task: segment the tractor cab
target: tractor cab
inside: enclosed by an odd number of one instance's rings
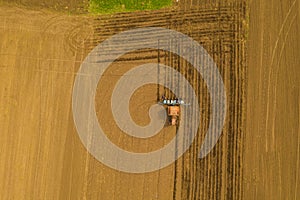
[[[177,125],[178,125],[179,121],[180,110],[180,106],[176,105],[170,105],[166,108],[168,109],[168,114],[170,125],[174,126]]]

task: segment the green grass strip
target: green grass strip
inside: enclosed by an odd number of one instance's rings
[[[172,5],[172,0],[90,0],[89,8],[89,12],[90,12],[94,14],[110,14],[120,12],[129,12],[145,10],[157,10],[163,8],[168,7]]]

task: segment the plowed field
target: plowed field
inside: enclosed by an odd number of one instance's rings
[[[240,1],[198,1],[188,0],[175,2],[173,7],[155,11],[142,11],[109,15],[91,16],[86,14],[87,3],[78,0],[67,3],[56,1],[24,1],[12,3],[3,3],[0,8],[0,145],[0,199],[101,199],[105,200],[140,199],[182,200],[207,199],[283,199],[288,195],[289,199],[297,199],[299,175],[295,169],[299,168],[299,82],[297,78],[297,51],[288,51],[286,44],[299,49],[299,43],[296,37],[296,20],[299,14],[296,9],[300,4],[296,1],[278,11],[283,15],[277,21],[273,12],[282,4],[273,2],[270,9],[267,4],[254,1],[248,4]],[[137,152],[147,152],[159,149],[176,136],[176,128],[168,126],[162,129],[160,133],[148,139],[139,139],[126,135],[117,127],[110,109],[112,91],[117,81],[129,70],[140,64],[158,62],[170,66],[183,74],[195,89],[201,108],[201,118],[198,133],[190,148],[182,157],[172,164],[155,172],[140,174],[133,174],[117,171],[106,166],[97,160],[88,152],[79,139],[72,115],[72,91],[75,78],[81,64],[91,50],[104,40],[117,33],[135,28],[155,26],[177,30],[191,37],[203,46],[216,63],[225,85],[227,101],[227,114],[222,134],[213,150],[203,159],[198,158],[200,148],[209,124],[211,108],[209,94],[204,80],[193,68],[191,64],[174,54],[156,49],[144,49],[128,53],[114,62],[105,73],[98,85],[95,101],[98,120],[112,142],[125,150]],[[129,108],[133,119],[137,124],[146,125],[149,121],[148,108],[156,102],[159,95],[164,93],[171,97],[172,93],[162,87],[152,84],[138,89],[131,98]],[[250,6],[250,33],[248,30]],[[280,98],[281,92],[289,97]],[[166,74],[164,81],[171,81]],[[75,13],[80,15],[68,15],[67,12]],[[177,45],[170,40],[169,46]],[[195,125],[191,122],[186,128]],[[273,29],[277,34],[272,35]]]

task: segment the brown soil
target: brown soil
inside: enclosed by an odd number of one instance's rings
[[[243,3],[237,3],[233,1],[215,2],[181,1],[173,8],[159,11],[130,13],[96,17],[86,16],[71,16],[47,11],[41,8],[40,1],[20,1],[25,6],[19,7],[3,5],[0,9],[0,126],[1,133],[0,148],[0,194],[3,199],[160,199],[269,199],[279,198],[297,199],[299,175],[295,169],[299,168],[299,82],[297,78],[297,51],[288,49],[299,49],[299,43],[296,36],[296,25],[298,2],[281,5],[279,1],[271,6],[257,1],[250,2],[251,18],[248,48],[249,60],[249,68],[246,67],[247,6]],[[155,172],[143,174],[129,174],[116,171],[105,166],[90,155],[83,146],[76,132],[73,120],[71,106],[73,82],[80,64],[89,52],[99,43],[115,33],[137,27],[147,27],[159,26],[178,30],[192,37],[203,45],[214,59],[218,66],[225,83],[228,103],[228,114],[222,136],[214,149],[206,158],[199,160],[197,156],[208,125],[210,108],[208,94],[202,78],[192,70],[190,65],[174,55],[166,53],[161,54],[161,61],[182,72],[196,89],[202,109],[202,118],[198,136],[190,149],[174,164]],[[146,152],[160,148],[175,136],[175,127],[166,127],[156,136],[147,140],[136,139],[128,136],[119,130],[112,118],[109,101],[112,88],[120,76],[131,68],[140,64],[157,61],[157,50],[147,50],[126,55],[110,67],[107,74],[99,84],[95,101],[101,126],[110,132],[108,136],[114,143],[129,151]],[[131,99],[130,110],[134,120],[139,124],[147,124],[149,120],[147,110],[156,100],[156,85],[149,85],[138,90]],[[86,10],[76,0],[67,8]],[[283,17],[271,18],[277,8]],[[52,8],[56,1],[52,1],[47,6]],[[178,68],[179,61],[183,67]],[[32,6],[36,11],[29,10]],[[247,88],[246,77],[249,83]]]
[[[250,15],[249,54],[248,82],[247,103],[246,134],[244,152],[244,193],[245,199],[300,199],[300,194],[299,185],[300,181],[299,166],[300,155],[299,102],[299,51],[300,47],[299,36],[299,11],[300,6],[299,1],[294,1],[286,2],[277,0],[268,2],[256,1],[252,1],[250,5]]]

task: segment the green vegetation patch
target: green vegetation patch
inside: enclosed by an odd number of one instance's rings
[[[90,0],[89,9],[90,12],[96,14],[104,14],[122,12],[129,12],[141,10],[155,10],[171,6],[172,4],[172,0]]]

